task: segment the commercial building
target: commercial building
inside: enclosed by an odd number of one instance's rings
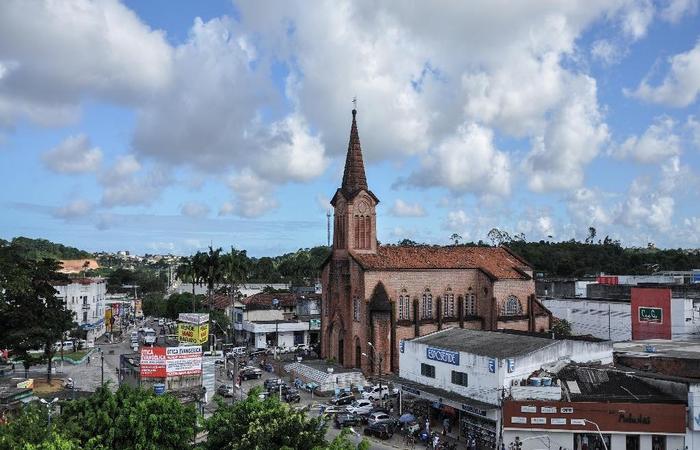
[[[578,450],[605,448],[609,450],[672,450],[685,448],[686,418],[686,403],[666,393],[648,383],[623,371],[610,367],[571,364],[556,373],[562,392],[561,400],[521,399],[506,398],[503,403],[503,440],[505,444],[522,442],[521,450],[533,450],[545,448],[564,448]]]
[[[475,435],[484,448],[500,443],[501,411],[501,402],[504,397],[523,398],[532,397],[554,401],[560,401],[562,393],[561,387],[552,381],[552,377],[542,377],[544,385],[528,386],[525,381],[535,372],[542,370],[555,372],[569,361],[582,362],[612,363],[612,343],[595,339],[552,339],[533,333],[504,330],[493,332],[455,328],[437,332],[401,343],[399,377],[392,378],[392,382],[400,387],[403,403],[411,405],[412,413],[430,416],[436,419],[445,415],[451,418],[452,423],[458,423],[462,436]],[[422,403],[422,407],[415,406]]]
[[[75,320],[80,328],[86,332],[86,339],[88,347],[94,347],[95,340],[105,333],[105,322],[104,317],[106,289],[106,281],[102,278],[72,278],[70,282],[59,284],[54,284],[54,288],[58,291],[57,298],[61,299],[69,310],[73,312]]]

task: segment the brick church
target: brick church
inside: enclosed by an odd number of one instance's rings
[[[509,329],[532,331],[549,330],[551,323],[551,313],[536,299],[532,266],[505,247],[427,246],[377,245],[376,209],[379,200],[368,187],[356,121],[357,111],[353,110],[350,136],[342,184],[331,200],[334,211],[334,220],[332,253],[322,267],[321,341],[323,358],[334,358],[341,366],[361,368],[367,372],[376,372],[381,356],[383,373],[398,372],[399,342],[450,327],[458,327],[482,330]],[[363,353],[374,357],[374,364]],[[372,342],[376,352],[367,343]]]

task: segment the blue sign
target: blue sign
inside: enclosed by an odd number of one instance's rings
[[[513,359],[507,359],[507,369],[508,373],[510,373],[514,372],[515,368],[515,360]]]
[[[426,351],[428,359],[436,361],[450,364],[454,365],[459,366],[459,352],[450,351],[429,347],[428,347]]]
[[[495,359],[489,359],[488,365],[488,369],[490,373],[495,373],[496,369],[496,363]]]
[[[404,353],[405,346],[404,345],[404,340],[400,340],[400,353]]]

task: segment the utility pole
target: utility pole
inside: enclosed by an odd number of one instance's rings
[[[101,384],[104,385],[104,354],[102,350],[102,348],[100,352],[101,354]]]

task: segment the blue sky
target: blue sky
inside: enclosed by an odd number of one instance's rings
[[[386,244],[406,238],[445,245],[453,232],[476,242],[496,227],[531,240],[585,238],[590,225],[627,245],[696,248],[700,243],[700,211],[697,200],[700,159],[700,20],[698,0],[550,2],[439,2],[317,2],[312,9],[303,2],[76,1],[52,2],[11,0],[0,4],[0,204],[0,237],[40,237],[90,250],[188,254],[209,245],[244,248],[257,257],[325,243],[328,202],[341,180],[354,96],[358,98],[358,123],[370,187],[379,198],[378,239]]]

